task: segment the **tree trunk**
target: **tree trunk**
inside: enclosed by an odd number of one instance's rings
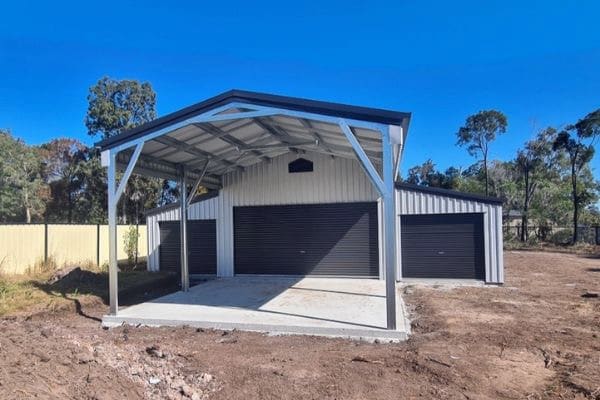
[[[520,240],[525,243],[528,239],[528,209],[530,189],[529,186],[529,173],[527,170],[525,173],[525,185],[524,202],[523,206],[521,222],[522,229],[521,232],[521,236]]]
[[[26,219],[27,224],[30,224],[31,222],[31,210],[29,204],[28,193],[25,189],[24,192],[24,205],[25,209]]]
[[[489,192],[488,175],[487,160],[487,156],[484,156],[483,160],[484,164],[484,168],[485,186],[485,192],[486,196],[489,196]]]
[[[122,219],[121,223],[124,224],[128,223],[127,222],[127,220],[126,213],[127,215],[126,209],[126,205],[125,196],[122,196],[121,204],[122,208]]]
[[[573,164],[572,163],[572,174],[571,178],[572,182],[572,187],[573,209],[573,235],[572,240],[573,244],[576,244],[578,240],[578,229],[577,231],[578,223],[578,218],[579,204],[577,190],[577,179],[574,162]]]
[[[72,204],[73,202],[71,193],[69,191],[68,196],[68,221],[70,225],[72,222],[72,212],[73,206]]]
[[[526,213],[527,212],[524,208],[523,213],[521,220],[521,235],[520,240],[525,243],[528,239],[528,219]]]

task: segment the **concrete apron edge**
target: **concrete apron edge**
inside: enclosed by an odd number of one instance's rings
[[[177,326],[188,326],[194,328],[213,329],[230,331],[235,330],[266,333],[272,335],[304,335],[321,336],[335,338],[342,338],[372,342],[376,340],[390,342],[398,342],[408,340],[409,332],[399,330],[346,328],[312,327],[288,325],[253,324],[246,323],[218,322],[190,320],[172,320],[119,316],[109,315],[105,315],[102,320],[102,326],[108,328],[118,327],[123,325],[157,327],[164,326],[174,327]]]

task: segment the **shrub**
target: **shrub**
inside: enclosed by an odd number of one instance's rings
[[[134,266],[137,262],[138,256],[138,244],[139,234],[136,226],[132,226],[129,227],[124,236],[124,249],[127,255],[128,261],[130,266]]]
[[[548,241],[556,245],[567,245],[571,243],[572,239],[572,230],[568,229],[560,229],[562,230],[557,230],[548,236]]]

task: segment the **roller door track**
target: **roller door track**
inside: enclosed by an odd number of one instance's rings
[[[344,203],[336,204],[234,207],[235,274],[309,275],[377,277],[379,269],[378,262],[378,246],[377,203]]]
[[[475,279],[480,281],[485,279],[484,235],[483,226],[483,214],[479,213],[459,214],[401,215],[401,247],[402,277],[411,278]]]
[[[216,225],[215,220],[188,220],[188,266],[190,274],[212,275],[216,273]],[[180,225],[179,221],[161,221],[159,224],[160,234],[159,261],[161,270],[170,270],[180,273]]]

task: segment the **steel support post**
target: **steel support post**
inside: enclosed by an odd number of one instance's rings
[[[116,154],[110,151],[107,169],[108,188],[108,213],[109,247],[109,288],[110,310],[110,315],[116,315],[118,311],[118,287],[117,242],[117,201],[118,203],[116,180]]]
[[[382,165],[383,173],[384,193],[382,194],[384,216],[383,220],[384,244],[385,279],[386,289],[386,298],[387,328],[390,330],[396,330],[396,276],[395,272],[396,268],[396,223],[394,175],[396,171],[396,166],[394,162],[393,145],[390,139],[390,135],[389,128],[382,130],[382,144],[383,160]]]
[[[187,199],[186,176],[185,168],[181,167],[180,170],[180,179],[179,183],[180,195],[180,238],[181,254],[180,258],[181,266],[181,290],[185,292],[189,290],[189,281],[188,258],[187,224]]]
[[[109,291],[110,315],[116,315],[118,311],[118,270],[117,247],[117,205],[120,198],[125,189],[128,180],[131,175],[143,148],[144,141],[137,143],[118,187],[116,183],[117,163],[117,155],[119,151],[114,149],[108,150],[101,155],[102,165],[107,167],[108,213],[109,237]]]

